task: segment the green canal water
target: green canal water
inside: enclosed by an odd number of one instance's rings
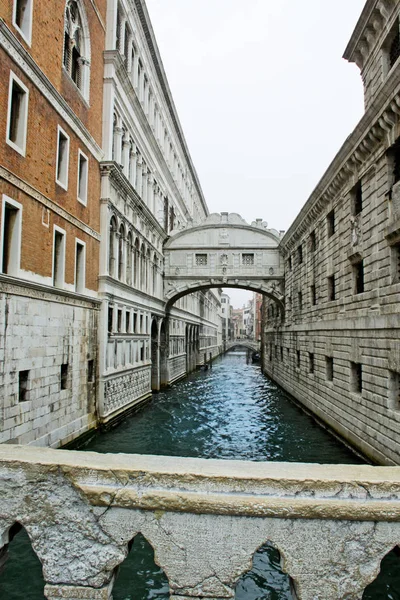
[[[280,461],[349,464],[359,464],[364,461],[324,429],[305,413],[281,390],[262,374],[258,365],[246,364],[246,355],[242,353],[231,353],[215,361],[211,370],[196,373],[167,390],[156,395],[141,411],[122,422],[118,427],[106,433],[99,433],[82,449],[105,453],[132,453],[259,461]],[[137,535],[126,560],[121,565],[113,591],[113,600],[167,600],[169,596],[168,580],[154,562],[152,549],[143,537]],[[23,529],[14,539],[9,548],[9,559],[0,578],[0,600],[43,600],[43,581],[40,564],[32,550],[26,533]],[[236,600],[293,600],[289,578],[281,570],[279,552],[267,543],[254,556],[252,570],[241,578],[236,589]],[[393,551],[382,562],[381,575],[364,593],[363,600],[400,600],[400,560]]]

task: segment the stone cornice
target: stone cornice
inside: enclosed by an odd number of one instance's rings
[[[44,96],[54,109],[71,129],[84,143],[93,156],[100,161],[103,156],[103,152],[101,148],[90,133],[76,115],[66,101],[55,88],[23,46],[13,34],[2,19],[0,19],[0,45],[11,58]]]
[[[354,53],[358,45],[360,44],[361,38],[367,27],[369,23],[376,8],[377,4],[379,4],[379,0],[367,0],[366,4],[362,12],[358,21],[348,44],[342,57],[351,62],[354,61]]]
[[[61,217],[66,221],[83,231],[88,235],[100,242],[100,234],[94,230],[88,225],[81,221],[76,217],[72,215],[59,205],[52,200],[45,196],[35,188],[13,173],[9,171],[4,167],[0,166],[0,179],[3,179],[29,196],[53,212]],[[97,202],[97,198],[93,200]]]
[[[176,134],[180,142],[183,153],[186,159],[193,179],[194,185],[199,195],[205,214],[208,216],[209,212],[199,180],[198,176],[190,155],[179,120],[162,62],[146,6],[144,0],[134,0],[135,4],[146,39],[159,80],[171,118],[175,128]]]
[[[32,299],[37,299],[43,301],[48,301],[99,310],[101,301],[96,298],[88,297],[83,295],[58,288],[55,288],[15,277],[0,274],[0,292],[11,295],[23,296]]]
[[[381,146],[389,147],[395,141],[394,128],[398,122],[400,113],[400,67],[397,67],[390,75],[373,102],[363,116],[354,130],[346,140],[291,226],[282,239],[280,247],[284,254],[288,253],[301,239],[304,234],[309,230],[329,204],[340,196],[350,177],[355,176],[359,177],[362,172],[372,167],[367,162]]]
[[[160,149],[143,108],[129,77],[120,53],[116,50],[104,51],[104,59],[106,64],[109,63],[113,65],[119,83],[127,96],[133,105],[135,110],[135,115],[146,133],[146,141],[150,144],[152,149],[163,169],[163,173],[179,203],[181,209],[186,219],[191,222],[192,218],[188,210],[187,206],[167,164],[163,154]],[[118,86],[115,86],[115,91],[118,99],[119,94]],[[129,114],[131,118],[133,115],[129,106]]]

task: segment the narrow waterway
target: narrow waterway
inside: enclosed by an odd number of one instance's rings
[[[336,439],[291,401],[289,397],[262,374],[258,365],[246,364],[246,353],[230,353],[215,361],[211,370],[196,373],[167,390],[154,396],[153,401],[111,431],[97,434],[83,449],[100,452],[117,452],[229,459],[361,464],[362,459]],[[168,582],[162,571],[154,564],[152,549],[141,536],[137,536],[128,557],[121,566],[113,592],[113,600],[168,600]],[[10,547],[10,558],[0,579],[0,598],[10,600],[43,600],[43,581],[40,576],[40,566],[30,547],[25,531],[17,535]],[[235,595],[238,600],[292,600],[289,579],[281,570],[279,552],[267,545],[255,553],[252,571],[245,575],[238,584]],[[364,600],[400,600],[400,571],[397,557],[390,555],[385,570],[386,578],[364,593]],[[29,573],[29,597],[24,592],[21,583]]]

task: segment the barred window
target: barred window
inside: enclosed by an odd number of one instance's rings
[[[251,265],[254,265],[254,254],[252,253],[245,253],[247,254],[242,254],[242,264],[247,266]]]
[[[195,257],[196,266],[207,266],[208,262],[208,255],[206,254],[196,254]]]

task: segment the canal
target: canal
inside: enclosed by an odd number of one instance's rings
[[[246,364],[246,354],[234,352],[216,360],[212,369],[195,373],[171,388],[158,394],[141,411],[127,419],[116,428],[105,433],[99,433],[82,449],[99,452],[132,453],[259,461],[276,461],[360,464],[364,461],[303,412],[287,395],[261,373],[259,365]],[[168,582],[164,574],[154,563],[152,550],[144,538],[136,536],[128,557],[120,567],[113,593],[114,600],[168,600]],[[10,557],[0,578],[0,598],[10,600],[43,600],[43,582],[39,563],[30,546],[26,533],[23,529],[14,539],[9,548]],[[279,552],[267,544],[254,555],[252,571],[243,576],[236,587],[236,599],[241,600],[293,600],[289,578],[281,571]],[[382,576],[364,592],[363,600],[400,600],[400,561],[393,551],[382,564]]]

